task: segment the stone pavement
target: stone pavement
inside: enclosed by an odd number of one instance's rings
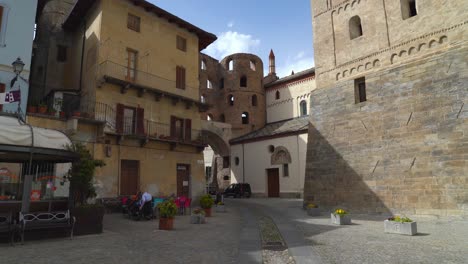
[[[207,218],[207,224],[201,225],[189,225],[189,216],[177,216],[175,223],[175,231],[158,231],[158,220],[137,222],[129,220],[120,214],[106,215],[104,222],[104,233],[99,235],[79,236],[71,240],[67,238],[51,239],[36,241],[26,241],[24,246],[18,244],[12,248],[6,244],[0,244],[0,263],[7,263],[11,264],[22,263],[48,264],[63,263],[73,264],[78,263],[94,263],[105,264],[130,263],[134,264],[161,263],[259,263],[259,255],[261,260],[260,240],[255,241],[255,233],[256,227],[248,212],[243,212],[247,220],[241,220],[239,208],[231,207],[227,203],[228,213],[214,213],[214,217]],[[241,255],[239,252],[239,241],[243,242]],[[247,232],[242,230],[247,227]]]
[[[310,217],[301,208],[303,200],[291,199],[251,199],[238,201],[242,204],[260,210],[274,219],[289,247],[289,251],[298,263],[420,263],[468,263],[468,220],[426,218],[414,218],[418,223],[418,236],[406,236],[383,233],[383,221],[386,217],[362,215],[352,216],[354,225],[346,226],[338,226],[332,225],[328,214],[315,218]]]

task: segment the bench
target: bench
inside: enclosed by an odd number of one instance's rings
[[[106,213],[111,213],[116,212],[121,210],[122,206],[121,198],[116,197],[113,197],[109,198],[102,198],[100,199],[100,203],[104,206]]]
[[[76,219],[70,215],[70,211],[69,210],[65,211],[45,212],[24,213],[20,211],[19,219],[21,239],[22,244],[24,244],[24,234],[26,230],[33,230],[50,229],[61,228],[70,230],[70,239],[74,238],[73,237],[73,232]]]
[[[6,233],[11,244],[13,245],[14,236],[14,232],[16,227],[15,223],[13,222],[12,215],[11,213],[7,214],[0,214],[0,233]]]

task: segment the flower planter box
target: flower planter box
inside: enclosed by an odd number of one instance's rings
[[[396,234],[409,235],[411,236],[416,234],[417,232],[417,223],[415,222],[399,222],[387,220],[385,220],[384,223],[384,227],[385,233],[392,233]]]
[[[38,108],[38,112],[41,114],[46,114],[47,112],[47,106],[39,106]]]
[[[159,229],[162,230],[172,230],[173,228],[174,222],[174,218],[162,218],[162,216],[159,220]]]
[[[206,218],[207,217],[211,217],[212,215],[212,208],[204,208]]]
[[[218,205],[215,207],[215,211],[219,213],[223,213],[226,212],[225,205]]]
[[[351,220],[350,216],[345,214],[346,215],[335,214],[331,213],[331,220],[333,224],[340,225],[349,225],[351,224]]]
[[[193,224],[205,224],[206,220],[205,222],[205,216],[200,214],[192,214],[190,218],[190,223]]]
[[[320,209],[318,208],[307,208],[307,214],[310,216],[320,216]]]
[[[35,106],[28,106],[27,110],[29,114],[30,113],[37,113],[37,107]]]
[[[74,235],[82,235],[97,234],[102,233],[103,229],[103,220],[105,211],[103,206],[84,206],[82,207],[78,207],[71,209],[71,213],[76,219],[74,231]]]

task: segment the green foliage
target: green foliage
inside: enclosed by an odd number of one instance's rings
[[[199,208],[197,208],[193,210],[192,214],[197,215],[205,215],[205,211]]]
[[[177,207],[173,200],[171,199],[158,204],[158,207],[160,211],[160,214],[161,218],[173,218],[177,213]]]
[[[214,201],[210,195],[208,194],[204,195],[200,198],[200,206],[205,209],[211,208],[213,206],[214,202]]]
[[[318,208],[318,206],[316,204],[310,203],[307,205],[307,208]]]
[[[87,148],[83,144],[79,143],[76,143],[71,145],[67,146],[67,150],[74,152],[79,155],[80,159],[72,163],[72,166],[68,173],[67,179],[70,181],[70,191],[74,201],[74,205],[81,205],[86,204],[87,199],[95,197],[96,195],[95,189],[93,185],[93,180],[95,171],[97,167],[105,166],[105,163],[101,160],[95,160]]]
[[[226,205],[222,202],[218,202],[217,205],[221,206]]]
[[[413,220],[405,216],[405,217],[396,216],[394,217],[388,219],[388,220],[402,223],[409,222],[413,222]]]
[[[347,212],[343,209],[336,209],[334,213],[336,215],[340,215],[342,216],[348,214],[348,212]]]

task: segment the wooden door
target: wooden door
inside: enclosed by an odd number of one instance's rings
[[[182,196],[189,197],[190,185],[190,166],[188,165],[182,164],[178,164],[177,167],[177,195],[178,197]]]
[[[268,192],[268,197],[279,197],[280,192],[279,175],[279,169],[277,168],[273,169],[267,169]]]
[[[131,160],[121,160],[121,167],[120,190],[120,194],[123,195],[135,195],[139,190],[139,161]]]

